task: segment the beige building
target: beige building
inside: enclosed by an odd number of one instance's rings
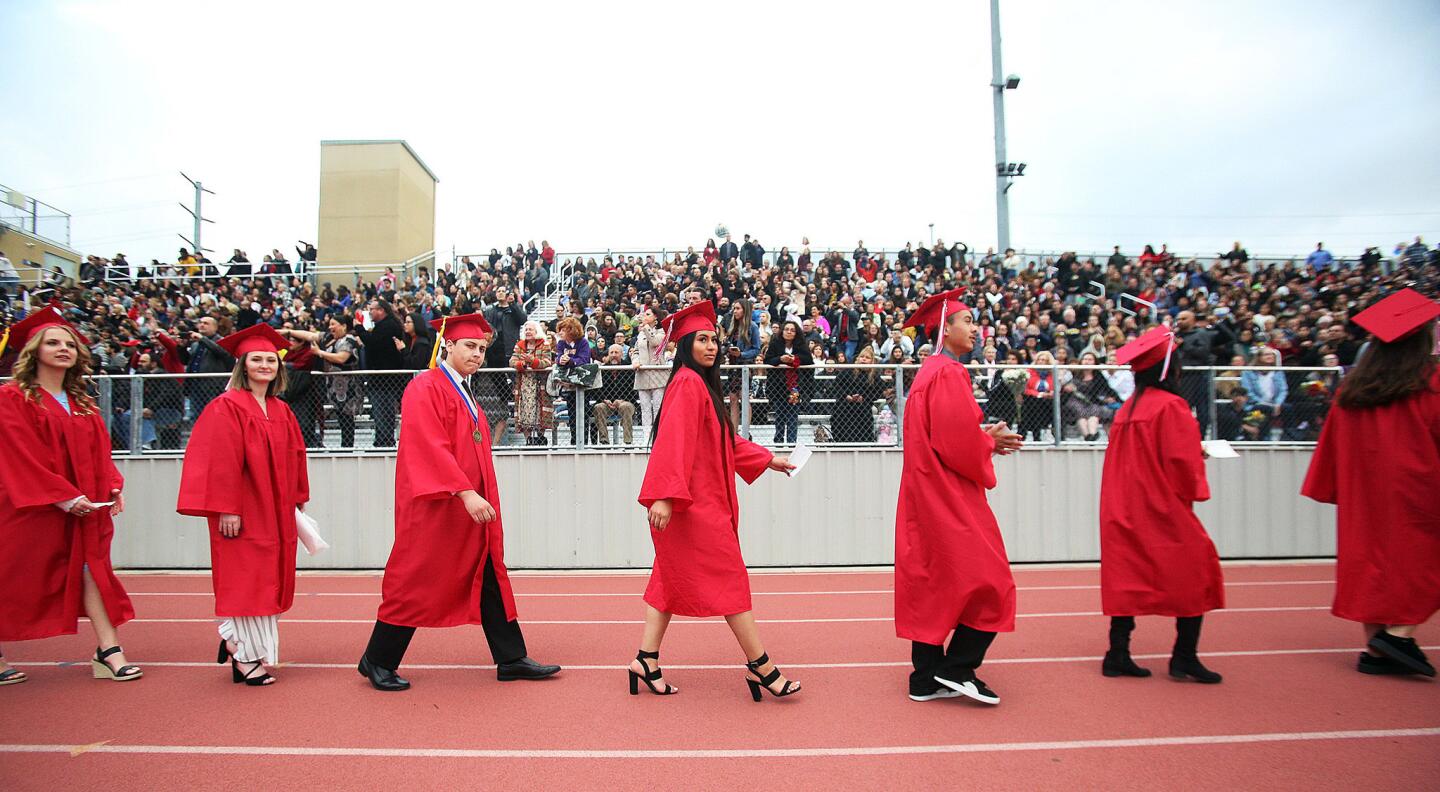
[[[39,284],[46,276],[53,276],[58,270],[65,278],[74,279],[78,277],[81,255],[60,240],[50,238],[27,228],[23,217],[16,217],[13,212],[0,219],[0,251],[11,263],[23,285],[32,286]],[[17,203],[25,197],[18,196]]]
[[[322,140],[317,248],[319,253],[316,272],[374,277],[391,265],[403,276],[399,264],[433,252],[435,243],[435,201],[437,178],[404,140]],[[421,263],[433,270],[433,260]]]

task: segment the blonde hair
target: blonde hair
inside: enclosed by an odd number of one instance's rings
[[[25,343],[12,370],[13,377],[17,385],[30,401],[39,403],[40,399],[40,388],[38,384],[39,349],[46,331],[57,328],[69,334],[76,344],[77,352],[75,365],[66,370],[62,382],[62,388],[74,414],[89,414],[98,413],[98,406],[88,393],[86,378],[90,373],[91,353],[75,331],[64,325],[58,325],[47,327],[32,335]]]
[[[228,388],[234,390],[249,390],[249,383],[245,363],[250,353],[237,357],[236,363],[228,383]],[[274,380],[267,386],[266,397],[278,397],[286,390],[288,382],[286,369],[282,361],[277,360],[277,374]]]

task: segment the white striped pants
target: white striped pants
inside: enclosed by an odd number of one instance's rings
[[[278,665],[278,614],[267,616],[238,616],[225,619],[219,623],[219,636],[236,644],[235,659],[246,663],[261,662],[269,666]]]

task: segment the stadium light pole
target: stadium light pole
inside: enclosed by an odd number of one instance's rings
[[[1004,90],[1018,88],[1019,76],[1005,76],[1002,69],[999,0],[991,0],[991,23],[992,83],[994,113],[996,164],[996,198],[998,251],[1002,252],[1010,246],[1008,194],[1012,176],[1019,175],[1014,169],[1008,167],[1005,136],[1004,101]]]

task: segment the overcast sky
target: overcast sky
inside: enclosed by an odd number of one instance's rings
[[[471,252],[546,237],[561,251],[701,245],[719,221],[776,249],[809,236],[813,247],[891,247],[936,235],[983,249],[995,240],[988,3],[983,0],[849,4],[833,2],[478,3],[94,2],[0,0],[5,115],[0,116],[0,182],[73,213],[72,244],[83,252],[171,260],[191,222],[176,203],[193,198],[180,169],[217,191],[206,199],[205,245],[227,257],[234,246],[259,256],[316,236],[319,140],[404,138],[439,176],[436,248]],[[1440,1],[1258,0],[1211,2],[1004,0],[1004,69],[1024,78],[1007,96],[1010,159],[1030,165],[1011,192],[1012,242],[1020,248],[1096,250],[1168,242],[1172,250],[1211,254],[1239,238],[1253,253],[1303,253],[1320,240],[1344,255],[1421,235],[1440,242]]]

